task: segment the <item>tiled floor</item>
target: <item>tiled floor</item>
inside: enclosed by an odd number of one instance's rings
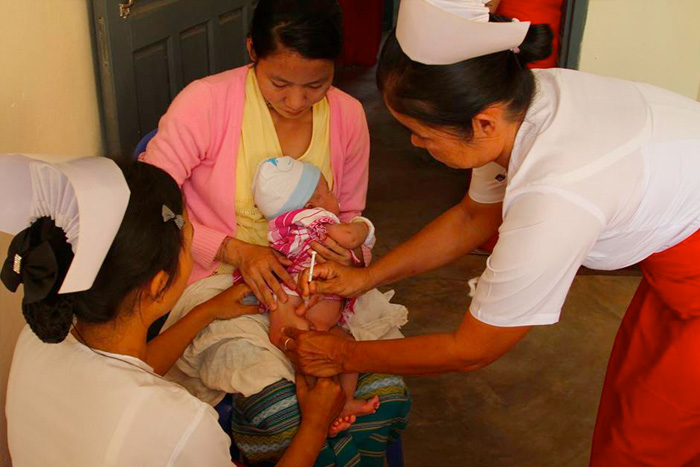
[[[507,355],[489,367],[473,373],[407,379],[414,401],[410,425],[403,438],[407,466],[586,466],[599,395],[610,349],[623,312],[639,281],[638,274],[633,270],[606,276],[585,272],[578,275],[569,294],[560,324],[536,328]],[[375,87],[373,70],[345,69],[338,85],[363,101],[370,125],[372,148],[369,195],[366,215],[376,223],[378,240],[376,254],[380,256],[418,230],[433,218],[463,197],[467,188],[467,173],[445,168],[431,159],[426,152],[411,147],[408,134],[386,111]],[[466,281],[483,271],[485,257],[469,255],[449,267],[395,284],[396,300],[410,308],[410,323],[404,328],[407,335],[453,331],[459,323],[469,303]]]

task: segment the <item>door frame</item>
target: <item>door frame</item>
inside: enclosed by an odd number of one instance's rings
[[[113,63],[109,37],[110,30],[107,26],[108,20],[116,25],[116,29],[123,29],[118,33],[124,34],[127,29],[127,22],[120,23],[112,20],[119,18],[119,0],[85,0],[88,2],[91,16],[90,24],[92,33],[96,76],[103,135],[104,149],[107,156],[114,158],[122,153],[122,146],[119,136],[119,121],[117,109],[117,94],[116,85],[113,78],[114,74]]]
[[[580,60],[582,41],[587,17],[589,0],[567,0],[562,11],[562,27],[560,53],[559,52],[558,63],[560,67],[574,69],[578,69]]]

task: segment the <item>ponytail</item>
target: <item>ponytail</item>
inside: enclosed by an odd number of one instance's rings
[[[522,43],[514,52],[519,63],[524,66],[530,63],[546,59],[552,54],[553,46],[553,34],[550,26],[546,24],[536,24],[530,26]],[[514,20],[504,16],[494,15],[490,15],[490,22],[510,22]]]

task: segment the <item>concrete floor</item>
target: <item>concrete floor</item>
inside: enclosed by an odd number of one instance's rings
[[[623,313],[639,281],[639,275],[634,269],[611,275],[597,275],[590,271],[582,271],[575,280],[565,305],[561,322],[557,325],[538,327],[504,357],[487,368],[468,374],[457,374],[407,379],[414,403],[409,427],[403,436],[406,466],[584,466],[588,464],[590,443],[609,352]],[[372,141],[367,215],[376,224],[378,241],[375,253],[380,256],[407,238],[465,195],[468,182],[468,172],[451,170],[432,160],[428,154],[411,146],[408,133],[388,114],[374,85],[374,69],[347,69],[341,73],[338,86],[361,100],[367,113]],[[484,270],[485,256],[468,255],[451,266],[396,284],[396,300],[410,309],[410,322],[404,329],[406,335],[454,331],[469,305],[466,281]]]

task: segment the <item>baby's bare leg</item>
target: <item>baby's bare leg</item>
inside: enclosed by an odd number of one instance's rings
[[[341,431],[348,429],[355,421],[356,417],[373,413],[379,408],[380,403],[377,394],[367,400],[355,399],[355,394],[358,378],[358,373],[340,374],[339,381],[346,395],[346,403],[339,417],[331,426],[329,430],[329,435],[334,436]],[[334,326],[329,332],[343,337],[347,339],[352,339],[351,336],[338,326]]]
[[[284,350],[284,342],[286,338],[282,333],[282,328],[296,328],[304,330],[309,330],[309,323],[303,318],[296,315],[295,310],[303,301],[300,297],[292,295],[288,295],[288,299],[286,303],[278,302],[277,310],[269,312],[270,326],[269,333],[270,341],[279,348]]]
[[[344,338],[352,340],[354,338],[337,325],[342,311],[343,301],[335,300],[323,300],[306,311],[305,317],[309,322],[312,328],[319,331],[326,331]],[[357,383],[357,374],[343,374],[339,376],[339,380],[349,401],[354,399],[354,395]]]
[[[346,395],[347,400],[339,418],[329,427],[329,436],[335,436],[340,432],[349,428],[355,421],[357,416],[366,415],[375,412],[379,406],[379,399],[377,394],[368,400],[360,400],[354,398],[358,377],[358,373],[344,374],[339,376],[339,381]],[[320,331],[327,331],[347,339],[353,338],[337,325],[341,315],[344,303],[342,300],[322,300],[306,311],[305,318],[313,329]],[[283,341],[278,347],[283,347]]]
[[[313,329],[320,331],[329,331],[336,327],[338,322],[340,319],[344,302],[341,300],[322,300],[312,307],[306,310],[304,317],[310,324]]]

